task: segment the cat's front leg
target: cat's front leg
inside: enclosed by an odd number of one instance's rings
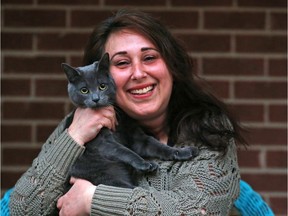
[[[117,136],[108,129],[104,128],[104,130],[103,128],[95,141],[96,143],[92,146],[96,147],[99,152],[100,152],[102,156],[110,160],[122,162],[131,166],[136,170],[139,172],[153,172],[157,170],[158,168],[158,164],[154,162],[150,161],[146,161],[139,155],[135,152],[125,146],[124,143],[120,143],[118,140]],[[121,142],[125,142],[122,139]]]
[[[199,154],[199,150],[198,148],[193,146],[177,147],[171,147],[162,143],[159,142],[159,141],[152,137],[148,137],[147,139],[146,148],[151,150],[148,152],[148,156],[152,157],[156,157],[165,160],[177,160],[181,161],[188,160],[195,158]]]
[[[187,160],[195,158],[199,153],[199,149],[196,147],[188,146],[190,147],[177,148],[173,147],[172,153],[174,161],[175,160]]]
[[[138,172],[143,172],[143,173],[156,171],[158,168],[158,164],[152,161],[147,161],[145,160],[140,156],[131,150],[122,145],[118,143],[112,143],[114,142],[107,144],[106,142],[106,145],[114,146],[114,151],[111,151],[105,155],[108,159],[117,161],[122,162],[131,166]]]
[[[138,128],[134,131],[133,138],[134,142],[132,145],[132,149],[138,154],[143,157],[154,158],[158,158],[164,160],[187,160],[195,158],[199,153],[199,151],[197,147],[189,146],[183,148],[171,147],[160,142],[158,140],[151,136],[149,136],[143,132],[140,128]]]
[[[131,162],[131,164],[135,169],[138,172],[142,173],[155,172],[158,168],[158,164],[156,162],[150,161],[146,161],[144,160],[139,163],[140,162]]]

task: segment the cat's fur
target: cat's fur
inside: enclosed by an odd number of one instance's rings
[[[156,162],[143,160],[143,158],[158,158],[164,160],[187,160],[193,158],[199,153],[196,147],[175,148],[162,144],[152,136],[148,136],[137,124],[134,120],[125,115],[121,110],[117,109],[118,119],[118,125],[115,133],[106,128],[102,129],[96,138],[86,144],[85,152],[78,159],[72,167],[70,172],[71,176],[85,179],[91,182],[95,185],[102,184],[132,188],[137,185],[135,174],[140,173],[153,172],[157,170],[158,166]],[[115,100],[116,86],[109,72],[109,56],[107,52],[100,61],[87,66],[74,68],[66,64],[61,64],[64,70],[68,79],[68,93],[71,100],[76,107],[86,107],[95,109],[105,106],[114,105]]]

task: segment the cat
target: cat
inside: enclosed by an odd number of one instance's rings
[[[136,175],[146,173],[154,172],[158,169],[158,164],[152,161],[147,161],[143,158],[158,158],[164,160],[188,160],[193,158],[198,155],[198,149],[195,147],[175,148],[161,143],[153,137],[146,134],[137,123],[137,122],[124,113],[115,103],[116,86],[109,72],[109,54],[106,52],[100,60],[86,66],[75,68],[65,63],[61,64],[68,80],[68,94],[73,104],[77,107],[82,107],[95,109],[111,105],[114,105],[117,115],[118,124],[115,131],[112,131],[107,128],[102,128],[97,137],[86,144],[86,148],[84,152],[71,167],[70,175],[79,178],[85,179],[96,185],[102,184],[129,188],[133,188],[137,186]]]

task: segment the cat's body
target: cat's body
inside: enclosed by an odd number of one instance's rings
[[[139,173],[143,173],[157,171],[158,165],[154,162],[145,160],[142,158],[158,158],[164,160],[187,160],[192,158],[198,154],[197,148],[193,147],[179,148],[175,148],[162,144],[154,138],[144,133],[134,120],[130,118],[121,111],[119,111],[118,121],[118,125],[115,133],[106,128],[101,129],[96,138],[86,144],[85,152],[76,161],[70,172],[71,176],[85,179],[91,182],[95,185],[102,184],[132,188],[137,185],[136,179],[134,174]],[[105,54],[100,61],[84,67],[74,68],[66,64],[62,64],[64,70],[68,79],[68,93],[71,100],[76,107],[86,107],[95,109],[105,106],[113,105],[115,101],[116,86],[112,78],[109,73],[109,55]]]

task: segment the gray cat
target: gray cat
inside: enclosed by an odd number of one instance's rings
[[[102,184],[130,188],[137,186],[137,174],[153,172],[157,170],[158,164],[152,161],[147,161],[142,158],[158,158],[164,160],[188,160],[198,155],[198,149],[194,147],[176,148],[163,144],[151,136],[147,135],[135,121],[127,116],[122,110],[115,105],[115,100],[116,86],[109,72],[109,56],[106,52],[99,62],[95,62],[90,65],[74,68],[64,63],[62,65],[68,79],[68,93],[71,100],[75,106],[95,109],[111,105],[114,105],[117,115],[118,125],[115,132],[113,132],[107,128],[102,128],[96,138],[86,144],[85,152],[76,161],[70,171],[70,175],[79,178],[86,179],[95,185]]]

